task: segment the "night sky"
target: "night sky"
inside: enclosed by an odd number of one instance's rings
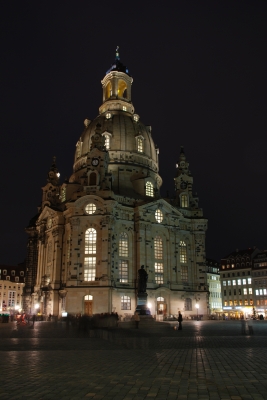
[[[90,1],[58,1],[6,1],[1,3],[1,120],[1,233],[0,264],[16,265],[25,259],[27,238],[24,229],[36,213],[41,200],[41,187],[46,184],[46,176],[55,155],[62,180],[71,175],[76,143],[84,128],[84,118],[95,119],[102,101],[101,80],[115,58],[115,49],[119,44],[121,61],[127,66],[133,78],[132,95],[133,104],[143,123],[152,126],[152,136],[160,151],[159,158],[160,174],[164,181],[161,196],[174,193],[174,178],[181,145],[183,144],[194,180],[193,191],[198,194],[208,225],[206,244],[207,256],[218,260],[234,250],[255,246],[266,250],[267,204],[267,159],[266,155],[267,129],[267,82],[266,73],[267,1],[200,1]]]

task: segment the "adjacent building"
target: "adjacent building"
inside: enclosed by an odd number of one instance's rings
[[[42,189],[42,201],[37,214],[31,221],[26,230],[28,234],[27,272],[24,296],[24,310],[30,312],[39,311],[46,315],[50,314],[59,315],[63,312],[89,314],[116,312],[121,315],[134,313],[136,307],[138,270],[143,264],[148,274],[147,292],[148,302],[152,315],[158,316],[174,314],[181,310],[185,317],[195,315],[197,304],[199,315],[209,315],[209,302],[205,266],[205,237],[207,223],[193,190],[193,179],[183,147],[181,149],[173,176],[174,180],[175,197],[171,199],[162,198],[160,192],[162,181],[159,171],[159,150],[153,140],[151,126],[144,124],[133,106],[131,93],[133,80],[127,67],[122,64],[117,50],[115,60],[102,81],[103,100],[96,118],[84,120],[84,130],[76,142],[74,154],[73,174],[61,185],[55,158],[47,175],[47,181]],[[165,160],[165,168],[172,170],[171,160]]]
[[[24,285],[25,277],[25,264],[22,263],[17,266],[0,265],[0,313],[6,313],[13,314],[18,311],[22,309],[22,297]]]
[[[222,301],[223,311],[226,317],[233,318],[247,318],[253,315],[257,302],[255,298],[256,295],[252,271],[253,271],[253,260],[261,250],[255,248],[251,248],[243,250],[237,250],[231,253],[221,260],[220,272],[221,280]]]
[[[218,318],[222,316],[222,298],[221,293],[220,270],[220,265],[218,261],[206,258],[206,265],[207,283],[209,291],[209,306],[210,316],[213,318]]]
[[[255,309],[258,314],[262,314],[265,317],[267,317],[267,250],[260,252],[256,254],[253,260],[252,279],[253,286],[254,290],[254,299]]]

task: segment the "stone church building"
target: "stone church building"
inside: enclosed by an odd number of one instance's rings
[[[193,179],[182,147],[174,178],[175,199],[163,199],[160,194],[162,180],[159,174],[159,150],[153,142],[151,126],[143,125],[131,102],[132,78],[127,68],[121,63],[118,51],[115,60],[102,81],[103,99],[97,118],[84,121],[85,128],[76,144],[74,157],[73,174],[61,185],[55,159],[48,173],[46,185],[42,189],[42,202],[37,214],[26,229],[28,235],[27,268],[23,304],[25,312],[60,315],[64,312],[72,314],[91,314],[116,312],[120,315],[133,314],[137,304],[137,271],[143,264],[148,275],[147,290],[147,302],[152,315],[161,316],[175,314],[180,310],[185,317],[208,314],[208,292],[205,269],[205,236],[207,221],[198,205],[198,199],[192,192]]]

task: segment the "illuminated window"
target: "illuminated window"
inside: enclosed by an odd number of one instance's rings
[[[224,306],[228,306],[228,302],[226,301],[224,301]]]
[[[85,248],[84,269],[84,280],[87,281],[94,281],[96,276],[96,247],[97,233],[95,229],[91,228],[90,228],[86,230],[85,235]]]
[[[162,260],[163,256],[163,247],[162,240],[158,235],[154,240],[154,255],[155,259],[159,259]]]
[[[248,300],[246,298],[244,301],[245,306],[249,305],[248,304]]]
[[[252,288],[249,288],[249,294],[252,294]]]
[[[135,122],[138,122],[139,118],[140,117],[136,114],[134,114],[133,118]]]
[[[88,214],[94,214],[96,210],[96,208],[95,204],[91,203],[88,203],[85,208],[85,212]]]
[[[163,219],[163,212],[162,214],[161,210],[157,209],[155,213],[155,218],[158,223],[161,223]]]
[[[254,300],[250,299],[250,305],[253,305],[253,301]]]
[[[234,264],[231,264],[231,267],[234,268],[235,267]]]
[[[155,262],[155,282],[159,284],[163,284],[163,263],[161,263]]]
[[[243,304],[242,300],[239,300],[239,305],[242,306]]]
[[[238,285],[241,285],[241,279],[238,279],[237,282]]]
[[[231,286],[231,281],[229,279],[228,284],[228,286]]]
[[[142,137],[138,137],[137,140],[137,151],[139,152],[143,152],[143,139]]]
[[[226,281],[223,281],[223,286],[226,286]]]
[[[107,112],[106,115],[106,119],[110,119],[112,116],[110,112]]]
[[[236,284],[236,280],[233,280],[232,283],[234,287]]]
[[[154,197],[154,190],[153,186],[151,182],[146,182],[146,196]]]
[[[118,82],[118,86],[117,95],[120,97],[127,98],[127,85],[125,81],[121,79],[119,79]],[[124,111],[126,111],[125,109]]]
[[[186,208],[188,207],[188,198],[186,194],[182,194],[181,197],[181,207]]]
[[[110,135],[106,134],[104,135],[105,139],[105,144],[106,150],[109,150],[110,148]]]
[[[119,280],[120,282],[127,283],[128,281],[128,260],[119,260]]]
[[[243,285],[246,285],[246,279],[241,280],[243,281]]]
[[[180,250],[180,263],[186,263],[187,261],[187,254],[186,243],[184,241],[180,241],[180,246],[179,244]]]
[[[182,266],[181,269],[181,278],[182,282],[187,283],[188,281],[188,267],[186,266]]]
[[[61,200],[62,202],[66,201],[66,188],[64,188],[66,187],[62,188],[61,193]]]
[[[247,281],[248,284],[251,284],[251,278],[248,278]]]
[[[131,310],[131,300],[129,296],[122,296],[121,299],[121,310]]]
[[[128,236],[126,232],[124,232],[120,234],[119,241],[119,256],[122,257],[128,257]]]
[[[245,287],[243,290],[243,294],[246,295],[247,295],[247,289]]]
[[[127,111],[127,110],[126,106],[123,106],[122,109],[123,111]]]

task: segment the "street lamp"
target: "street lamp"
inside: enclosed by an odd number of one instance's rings
[[[199,309],[199,305],[197,302],[196,306],[197,312],[197,322],[199,319],[198,311]]]

